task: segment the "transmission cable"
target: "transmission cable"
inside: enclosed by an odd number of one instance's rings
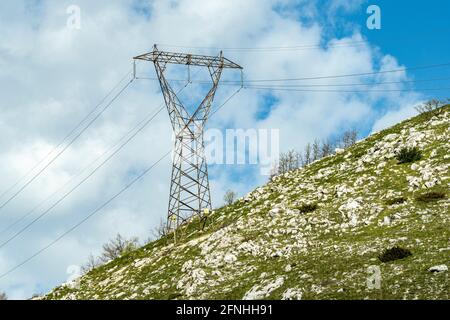
[[[357,73],[334,75],[315,76],[307,77],[292,78],[270,79],[244,79],[244,84],[250,83],[261,82],[277,82],[298,81],[313,80],[332,79],[352,77],[358,77],[374,75],[381,74],[394,73],[414,70],[418,70],[438,68],[448,67],[450,66],[450,62],[441,64],[425,65],[412,67],[408,67],[396,69],[384,70],[371,72]],[[240,80],[222,80],[221,83],[224,84],[231,83],[240,85],[242,81]],[[137,79],[148,80],[158,80],[157,78],[147,77],[137,77]],[[196,83],[206,83],[206,80],[190,80],[191,82]],[[168,79],[168,81],[187,81],[182,79]]]
[[[315,80],[328,79],[339,78],[354,77],[374,75],[401,72],[413,70],[430,69],[434,68],[449,67],[450,63],[443,63],[441,64],[425,65],[421,66],[400,68],[399,69],[385,70],[371,72],[359,73],[346,74],[336,75],[330,75],[310,77],[293,78],[275,79],[257,79],[245,80],[246,83],[251,82],[271,82],[294,81]],[[224,82],[239,82],[237,81],[233,81],[229,80]]]
[[[43,252],[51,247],[64,237],[69,234],[91,218],[132,186],[141,179],[148,173],[158,164],[165,158],[171,154],[172,150],[170,150],[160,158],[141,173],[133,179],[123,188],[109,199],[76,224],[45,246],[37,251],[29,257],[17,265],[8,270],[2,274],[0,274],[0,280],[6,276],[19,268],[24,265]],[[214,114],[228,102],[231,101],[229,97],[224,103],[217,108],[217,109],[211,116]],[[235,92],[232,96],[236,96]]]
[[[384,85],[401,84],[420,83],[429,82],[446,81],[450,80],[450,77],[442,77],[440,78],[418,79],[413,80],[393,81],[378,82],[366,83],[343,83],[333,84],[329,83],[327,84],[270,84],[270,87],[284,87],[282,88],[289,87],[295,88],[324,87],[337,87],[370,86],[379,86]],[[267,87],[267,85],[260,85],[256,84],[250,86],[255,87],[262,86]]]
[[[139,133],[165,108],[164,103],[162,103],[154,114],[151,113],[142,120],[133,128],[129,131],[112,147],[96,159],[86,167],[77,175],[73,176],[70,180],[39,204],[16,221],[3,230],[1,234],[7,231],[38,209],[44,203],[61,190],[79,175],[109,152],[118,145],[120,146],[102,162],[87,176],[71,189],[67,192],[52,205],[24,227],[2,243],[0,244],[0,248],[4,247],[4,246],[24,232],[35,223],[46,215],[80,186],[91,177],[112,158]],[[189,82],[176,93],[180,93],[188,86]],[[133,134],[124,141],[125,142],[119,143],[131,133]]]
[[[166,157],[172,152],[170,151],[164,155],[131,181],[123,188],[112,197],[105,202],[87,216],[72,227],[66,231],[54,240],[36,252],[31,256],[19,264],[0,275],[0,279],[4,277],[22,266],[46,250],[55,244],[60,240],[84,223],[114,200],[133,185],[143,177],[149,172]]]
[[[289,88],[275,87],[253,86],[244,86],[245,90],[246,89],[277,91],[303,92],[317,92],[324,93],[329,92],[340,93],[338,92],[347,93],[359,93],[382,92],[400,92],[423,91],[443,91],[450,90],[450,87],[432,88],[425,88],[403,89],[376,89],[358,90],[338,89],[340,90],[326,89],[303,89]]]
[[[282,46],[262,47],[218,47],[196,46],[185,46],[179,45],[161,44],[157,44],[158,47],[169,48],[197,49],[214,50],[234,51],[239,52],[273,52],[292,51],[314,49],[319,49],[335,47],[348,47],[362,45],[366,44],[369,42],[362,40],[358,41],[349,41],[327,44],[329,45],[320,45],[316,44],[304,45]]]
[[[59,157],[65,151],[94,123],[112,104],[129,86],[134,80],[133,78],[116,94],[106,106],[101,109],[99,113],[84,126],[81,131],[74,136],[63,149],[58,152],[48,163],[35,174],[20,188],[10,197],[4,202],[0,206],[0,210],[3,208],[11,201],[16,197],[28,186]]]
[[[2,243],[0,245],[0,249],[24,232],[35,223],[46,215],[54,208],[60,203],[64,200],[80,186],[96,173],[100,169],[126,145],[141,131],[165,108],[162,107],[151,117],[134,133],[128,138],[111,154],[103,161],[92,171],[84,178],[73,187],[61,197],[47,209],[17,232],[12,236]]]
[[[253,84],[248,86],[256,87],[261,86],[266,87],[270,86],[271,87],[299,87],[303,88],[314,87],[341,87],[364,86],[376,86],[381,85],[402,84],[419,83],[441,81],[445,81],[450,80],[450,77],[439,77],[441,78],[418,79],[414,80],[392,81],[379,82],[367,83],[350,83],[330,84],[332,83],[324,84],[271,84],[265,85]],[[158,81],[158,78],[146,77],[138,77],[135,79],[144,80]],[[225,83],[220,85],[231,86],[240,86],[242,83]],[[175,82],[183,82],[187,80],[183,79],[168,79],[168,81]],[[207,81],[199,80],[191,80],[192,83],[207,83]],[[247,82],[243,81],[244,85]]]
[[[79,176],[83,174],[87,169],[97,162],[107,154],[118,146],[119,146],[119,149],[123,148],[124,144],[120,145],[121,142],[131,133],[136,130],[140,131],[148,124],[147,119],[151,114],[149,114],[134,127],[130,130],[117,142],[110,148],[108,149],[93,161],[76,174],[69,180],[42,201],[32,209],[8,226],[1,231],[0,230],[0,235],[5,233],[29,216],[34,212],[45,204],[49,199],[53,197],[67,186],[72,182]],[[155,116],[162,111],[163,107],[156,112]]]
[[[119,86],[131,73],[129,70],[120,80],[100,101],[73,129],[53,148],[29,170],[12,185],[5,190],[0,194],[0,200],[8,193],[13,189],[20,183],[32,172],[40,165],[53,153],[60,147],[61,147],[66,140],[90,117],[104,102]]]

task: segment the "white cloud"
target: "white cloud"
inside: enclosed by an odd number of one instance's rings
[[[3,88],[0,125],[2,136],[0,143],[0,190],[7,188],[66,134],[131,67],[131,57],[149,51],[154,42],[196,46],[237,47],[292,46],[303,44],[321,44],[326,30],[317,23],[303,25],[296,17],[280,10],[280,5],[290,5],[290,1],[232,0],[215,1],[189,0],[148,2],[149,16],[133,9],[138,7],[136,1],[86,1],[78,1],[81,11],[81,30],[67,30],[66,25],[68,1],[38,1],[32,7],[28,1],[1,2],[0,8],[0,44],[0,84]],[[118,232],[144,239],[166,214],[170,165],[167,159],[146,177],[86,224],[52,248],[0,281],[0,288],[16,298],[26,298],[36,291],[45,290],[66,280],[67,265],[82,263],[90,252],[99,252],[102,243]],[[344,93],[272,92],[277,101],[267,119],[257,121],[255,115],[262,100],[261,93],[255,90],[244,90],[209,121],[211,127],[252,128],[281,128],[281,149],[299,148],[314,138],[324,138],[342,128],[363,123],[369,125],[382,114],[371,106],[380,101],[400,111],[396,114],[387,115],[374,126],[381,126],[409,113],[399,107],[412,100],[409,95],[397,93],[381,93],[361,94]],[[165,111],[106,166],[26,233],[0,250],[0,273],[19,263],[84,217],[121,188],[130,178],[130,173],[141,170],[171,148],[171,130],[168,117]],[[150,80],[135,83],[111,108],[38,179],[17,198],[0,212],[0,227],[7,225],[26,212],[117,141],[122,135],[162,102],[158,84]],[[225,56],[244,66],[247,79],[282,78],[364,72],[398,66],[395,58],[381,54],[377,48],[365,46],[264,53],[225,51]],[[254,169],[252,179],[240,180],[225,167],[216,169],[211,181],[214,205],[219,206],[226,189],[236,189],[241,195],[267,180]],[[236,89],[222,85],[217,95],[216,106]],[[313,16],[311,5],[299,0],[297,9],[305,8],[304,15]],[[138,66],[141,73],[154,77],[153,68],[145,63]],[[392,81],[406,78],[405,74],[391,74],[381,77]],[[362,39],[358,32],[338,41],[346,42]],[[341,79],[318,83],[339,83],[361,81],[357,79]],[[202,53],[217,54],[216,50],[197,50]],[[175,76],[185,77],[184,69]],[[223,77],[231,77],[228,69]],[[8,236],[0,235],[0,241]]]

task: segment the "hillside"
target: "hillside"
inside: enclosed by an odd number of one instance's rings
[[[53,290],[45,299],[301,299],[450,299],[449,271],[444,271],[450,264],[450,202],[449,198],[450,176],[450,105],[438,110],[410,119],[369,137],[340,153],[315,162],[307,167],[276,177],[269,183],[255,190],[232,205],[215,210],[202,232],[199,221],[195,220],[177,232],[177,244],[173,243],[173,236],[168,236],[93,270],[81,278],[78,289],[71,285],[64,285]],[[399,164],[394,155],[404,146],[419,148],[423,159],[410,163]],[[410,250],[413,254],[403,259],[382,263],[378,257],[384,250],[396,246]],[[381,273],[381,289],[368,289],[367,278],[371,275],[369,266],[379,266]],[[437,273],[429,271],[433,266],[440,266]]]

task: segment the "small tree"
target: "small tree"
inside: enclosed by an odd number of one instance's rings
[[[103,251],[99,259],[103,264],[109,261],[117,258],[122,255],[137,249],[138,245],[138,239],[136,238],[127,239],[123,238],[120,234],[117,234],[115,239],[110,240],[109,242],[103,245]]]
[[[100,262],[91,254],[89,254],[87,262],[81,267],[81,271],[84,275],[94,269],[100,265]]]
[[[299,168],[300,164],[300,154],[294,150],[289,150],[288,152],[280,154],[278,169],[278,174],[283,174],[292,170]]]
[[[8,300],[7,296],[4,292],[0,292],[0,301],[4,300]]]
[[[305,146],[304,153],[302,159],[303,161],[302,166],[306,166],[308,165],[312,162],[311,149],[311,144],[309,143]]]
[[[152,235],[153,239],[160,239],[168,234],[167,222],[165,220],[161,219],[158,225],[151,230]],[[147,242],[149,242],[152,240],[150,239],[148,240],[151,240]]]
[[[231,190],[227,190],[224,196],[224,201],[226,205],[230,205],[234,203],[235,202],[238,194]]]
[[[432,99],[430,100],[425,102],[415,107],[416,111],[420,114],[426,113],[437,109],[445,105],[445,102],[437,99]],[[449,101],[450,101],[450,99],[446,99]]]
[[[319,159],[320,159],[320,143],[318,139],[315,139],[312,146],[312,160],[315,161]]]
[[[271,180],[276,176],[278,175],[278,164],[276,163],[274,163],[271,168],[270,173],[269,180]]]
[[[349,147],[355,144],[357,140],[357,136],[358,134],[356,130],[348,130],[343,133],[342,140],[342,146],[344,149]]]
[[[332,154],[333,152],[333,143],[328,140],[327,141],[323,141],[321,147],[321,155],[320,153],[321,158],[326,157]]]

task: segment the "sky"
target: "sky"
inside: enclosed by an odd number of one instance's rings
[[[89,174],[90,170],[105,159],[103,155],[139,122],[162,105],[163,99],[157,82],[147,79],[133,81],[77,140],[68,146],[53,163],[42,162],[20,184],[14,184],[60,143],[63,139],[132,68],[132,57],[150,51],[155,43],[163,50],[217,55],[221,47],[225,57],[243,66],[245,80],[315,77],[384,71],[408,68],[412,70],[374,74],[369,77],[334,78],[299,82],[308,85],[376,84],[363,86],[365,92],[318,92],[242,89],[209,120],[208,128],[223,132],[227,129],[279,130],[279,151],[302,148],[315,138],[324,140],[350,129],[358,129],[361,138],[416,114],[414,106],[430,98],[447,98],[450,90],[428,91],[422,89],[450,87],[450,80],[413,81],[450,77],[450,67],[414,69],[416,67],[450,63],[447,15],[450,3],[444,0],[419,1],[307,0],[175,0],[73,1],[9,0],[0,2],[0,131],[0,229],[4,230],[52,195],[48,200],[8,230],[0,232],[0,275],[21,264],[21,266],[0,278],[0,289],[13,299],[23,299],[46,292],[71,278],[72,266],[81,266],[90,254],[99,254],[102,244],[119,232],[126,237],[138,236],[142,242],[151,236],[151,231],[166,217],[171,163],[169,158],[164,159],[143,178],[75,230],[26,263],[22,263],[60,236],[109,199],[172,147],[170,120],[166,111],[159,113],[152,122],[72,193],[52,207],[64,194]],[[268,180],[257,164],[215,164],[210,166],[210,179],[213,207],[222,206],[225,190],[232,189],[242,196]],[[192,106],[203,97],[204,87],[193,84],[180,95]],[[381,29],[369,29],[366,22],[370,15],[366,9],[371,5],[377,5],[381,13]],[[212,108],[222,105],[237,89],[234,85],[221,85]],[[151,64],[142,62],[137,65],[138,75],[143,78],[156,77]],[[46,210],[46,214],[10,242],[3,243]],[[172,78],[187,79],[185,67],[168,71]],[[240,79],[239,71],[224,70],[224,81]],[[192,79],[204,80],[207,75],[202,71],[191,70]],[[21,191],[22,183],[45,167],[41,174]],[[79,24],[73,23],[74,9],[79,10]],[[126,77],[116,89],[113,95],[128,82]],[[274,47],[292,48],[288,50],[267,50]],[[172,83],[175,88],[181,88],[184,83]],[[378,82],[390,82],[379,87]],[[16,197],[5,203],[16,192]]]

